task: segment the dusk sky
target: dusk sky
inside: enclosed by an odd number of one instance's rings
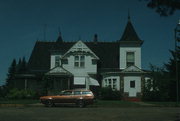
[[[149,63],[159,66],[163,66],[163,63],[167,63],[171,55],[168,51],[174,49],[174,29],[177,24],[180,17],[180,11],[176,11],[173,16],[165,17],[161,17],[153,10],[146,7],[147,2],[142,0],[141,2],[138,0],[0,0],[0,85],[4,82],[7,76],[8,69],[13,59],[19,60],[17,59],[24,57],[28,60],[31,54],[33,48],[37,40],[44,40],[43,32],[44,30],[44,25],[46,25],[46,36],[45,41],[55,41],[58,36],[58,28],[60,28],[64,41],[78,41],[80,36],[82,41],[93,41],[93,36],[96,32],[98,35],[99,41],[116,41],[120,39],[127,23],[128,13],[129,8],[132,23],[140,39],[144,40],[144,43],[142,47],[142,69],[149,69]]]

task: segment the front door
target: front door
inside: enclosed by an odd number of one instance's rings
[[[137,92],[136,91],[136,81],[135,80],[131,80],[130,83],[129,93],[129,97],[136,97]]]

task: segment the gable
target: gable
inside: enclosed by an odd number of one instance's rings
[[[125,72],[136,72],[141,73],[145,71],[143,71],[139,68],[136,66],[131,66],[129,67],[128,67],[121,72],[127,73]]]
[[[47,71],[46,75],[73,75],[68,71],[63,68],[64,67],[58,66],[52,69],[48,72]]]
[[[86,46],[86,44],[81,41],[79,41],[73,45],[62,57],[63,58],[65,58],[70,55],[76,53],[87,54],[91,56],[95,59],[99,59],[99,58],[90,48]]]

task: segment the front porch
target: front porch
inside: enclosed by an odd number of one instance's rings
[[[53,95],[58,94],[63,90],[65,90],[72,89],[73,83],[73,75],[62,67],[61,66],[57,66],[59,67],[56,67],[52,69],[48,72],[45,75],[43,80],[45,83],[45,87],[47,91],[47,95]]]

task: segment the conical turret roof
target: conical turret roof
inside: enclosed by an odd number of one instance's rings
[[[120,40],[121,43],[135,43],[138,44],[136,43],[142,44],[143,42],[139,37],[136,32],[132,24],[129,15],[128,17],[128,21],[123,34]]]

